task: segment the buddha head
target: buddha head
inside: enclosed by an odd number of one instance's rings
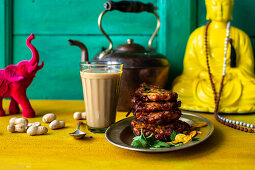
[[[207,13],[206,19],[209,20],[221,22],[227,22],[231,20],[232,20],[232,13],[234,4],[234,0],[205,0],[206,5]]]

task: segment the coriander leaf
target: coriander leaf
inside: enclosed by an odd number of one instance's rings
[[[137,136],[135,137],[134,137],[132,142],[131,145],[131,146],[139,148],[144,148],[148,146],[148,144],[146,140],[142,138],[144,137],[140,136]]]
[[[148,87],[144,86],[145,89],[150,90],[150,87]]]
[[[177,144],[171,143],[171,145],[175,146],[179,146],[184,144],[182,143],[175,143]]]
[[[164,148],[169,148],[171,145],[168,143],[157,140],[153,142],[150,148],[151,149]]]
[[[199,138],[192,138],[192,141],[199,141]]]
[[[142,139],[145,139],[143,140],[147,141],[145,135],[144,136],[143,132],[141,128],[141,135],[140,135]]]
[[[142,91],[142,93],[149,93],[151,91],[147,90],[149,91]]]
[[[159,90],[162,92],[165,90],[163,89]]]
[[[174,141],[176,136],[176,131],[175,133],[174,129],[170,136],[170,140],[173,141]]]
[[[139,140],[140,138],[140,136],[136,136],[132,139],[135,140]]]
[[[155,140],[153,136],[153,132],[150,136],[146,137],[147,142],[151,143],[152,142]]]
[[[142,131],[142,128],[141,130],[141,135],[139,136],[134,137],[132,142],[131,145],[131,146],[139,148],[144,148],[148,146],[148,144],[147,140]]]

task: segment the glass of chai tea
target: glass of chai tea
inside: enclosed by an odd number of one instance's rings
[[[87,115],[86,120],[87,118],[87,123],[88,129],[92,132],[100,133],[104,133],[109,126],[115,122],[116,114],[116,108],[118,101],[120,85],[123,66],[123,64],[115,62],[107,61],[103,62],[99,61],[97,62],[84,62],[80,63],[81,69],[80,73],[83,90],[85,105]]]

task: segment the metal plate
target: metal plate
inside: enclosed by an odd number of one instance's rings
[[[180,119],[181,120],[186,122],[191,125],[191,124],[195,122],[202,121],[207,122],[208,126],[201,128],[202,134],[197,136],[199,137],[199,141],[191,141],[183,145],[167,148],[154,149],[144,148],[136,148],[131,146],[132,138],[133,140],[134,135],[132,131],[130,123],[135,118],[134,116],[123,119],[110,126],[107,130],[105,134],[107,140],[112,144],[118,147],[130,150],[145,152],[166,152],[178,150],[188,148],[195,145],[199,144],[204,141],[210,137],[214,130],[214,127],[212,123],[207,119],[201,116],[189,113],[181,113],[183,114]]]

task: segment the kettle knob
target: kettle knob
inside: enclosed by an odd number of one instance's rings
[[[146,52],[146,49],[142,46],[138,44],[132,43],[135,41],[132,39],[127,39],[127,44],[123,44],[118,46],[119,47],[116,47],[115,51],[130,52],[137,52],[135,53],[144,52],[142,53]]]
[[[131,39],[127,39],[127,43],[129,44],[133,44],[133,41],[135,40]]]

